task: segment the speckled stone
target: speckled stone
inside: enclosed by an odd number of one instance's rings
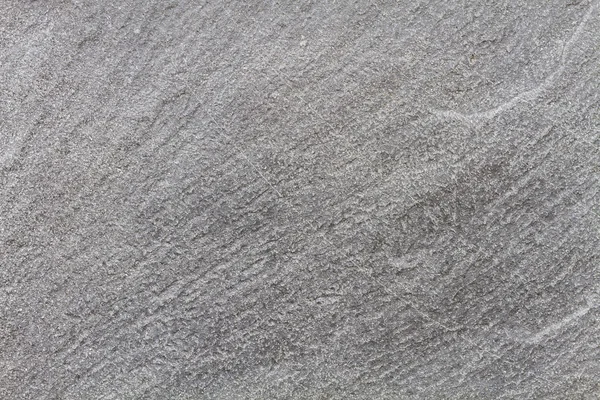
[[[82,399],[350,399],[600,399],[600,0],[227,1],[153,0],[104,1],[76,0],[0,0],[0,400]]]

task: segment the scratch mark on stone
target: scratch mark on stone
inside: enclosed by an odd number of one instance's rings
[[[527,101],[533,101],[539,97],[548,87],[552,85],[556,78],[563,73],[567,62],[567,57],[575,43],[579,40],[585,26],[600,2],[596,2],[591,5],[572,35],[562,48],[559,64],[555,71],[550,74],[541,84],[534,88],[520,93],[507,101],[493,108],[483,111],[467,114],[452,110],[441,110],[435,109],[431,112],[436,116],[441,118],[458,120],[470,125],[480,125],[483,121],[492,119],[501,114],[511,109],[519,103]]]
[[[588,312],[595,307],[589,303],[574,312],[566,316],[559,321],[549,325],[535,333],[526,334],[524,337],[513,337],[514,340],[531,344],[536,344],[542,342],[546,337],[554,335],[566,327],[573,324],[588,313]]]

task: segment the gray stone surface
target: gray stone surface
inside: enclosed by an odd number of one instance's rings
[[[0,0],[0,399],[600,399],[600,0],[228,1],[118,1]]]

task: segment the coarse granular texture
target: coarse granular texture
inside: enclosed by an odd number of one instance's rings
[[[80,399],[350,399],[600,399],[600,0],[373,0],[215,1],[171,0],[0,0],[0,400]]]

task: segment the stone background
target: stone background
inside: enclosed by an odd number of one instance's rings
[[[135,0],[0,0],[0,399],[600,399],[600,0],[347,0],[251,1]]]

